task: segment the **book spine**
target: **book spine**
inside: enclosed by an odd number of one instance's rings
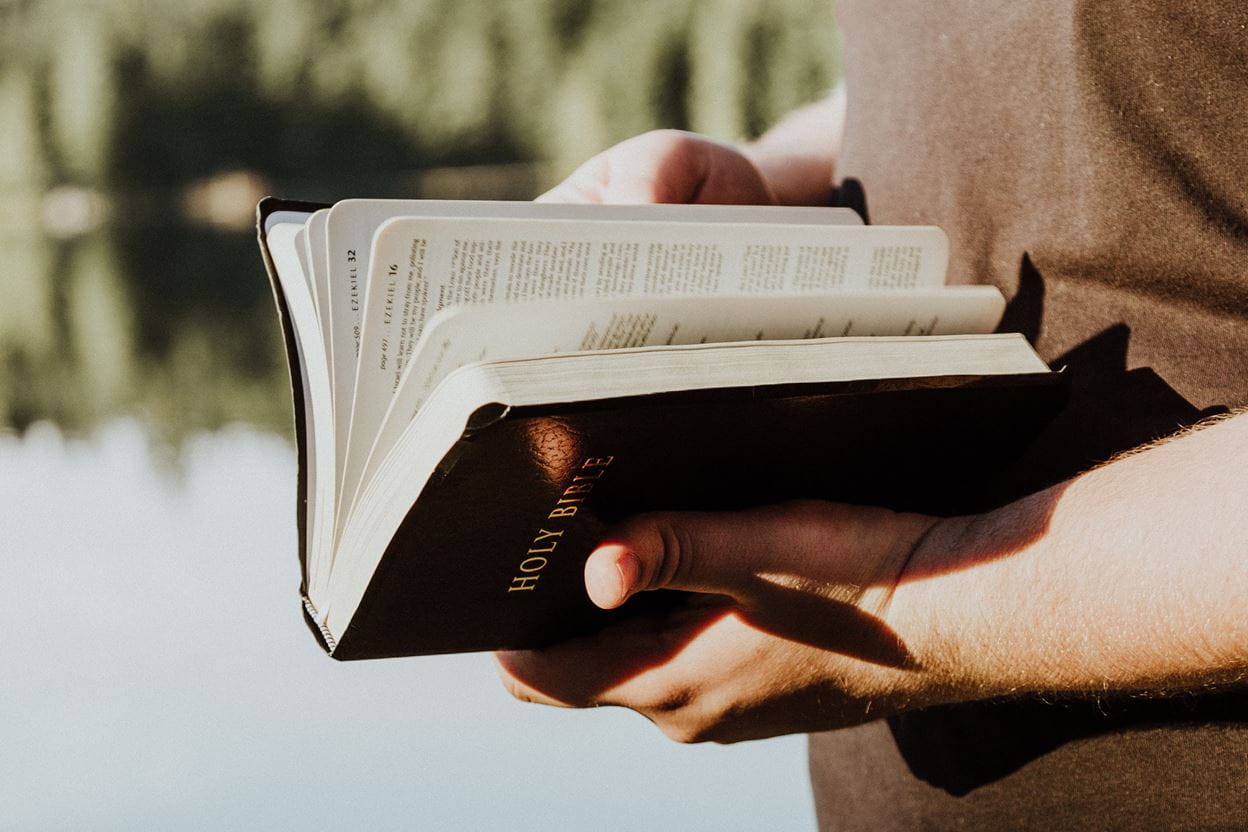
[[[305,619],[309,625],[320,638],[326,651],[332,656],[337,646],[335,638],[326,626],[322,623],[323,618],[310,599],[305,595],[300,595],[305,614]]]

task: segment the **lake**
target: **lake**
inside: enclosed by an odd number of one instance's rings
[[[29,206],[34,215],[77,213],[76,226],[9,230],[3,238],[0,404],[0,543],[6,575],[4,668],[0,769],[8,797],[0,803],[0,828],[24,829],[550,829],[643,830],[812,829],[804,738],[792,737],[728,747],[674,745],[636,714],[613,709],[577,712],[522,705],[503,692],[487,654],[339,664],[322,655],[300,618],[294,519],[295,459],[289,428],[289,391],[269,291],[250,232],[153,214],[122,228],[104,219],[122,198],[64,192]]]

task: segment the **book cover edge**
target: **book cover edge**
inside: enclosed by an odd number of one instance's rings
[[[289,377],[290,381],[297,463],[296,516],[297,542],[300,571],[299,591],[303,619],[323,649],[332,656],[334,646],[308,609],[306,580],[307,544],[307,440],[305,428],[305,407],[302,372],[290,313],[267,242],[265,225],[269,216],[280,211],[312,212],[329,206],[324,204],[280,199],[266,195],[256,206],[257,239],[282,330]]]

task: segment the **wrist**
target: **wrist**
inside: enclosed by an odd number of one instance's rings
[[[869,624],[864,628],[887,641],[891,649],[859,654],[852,671],[845,670],[845,657],[840,650],[827,658],[834,684],[852,699],[866,704],[864,715],[879,717],[920,708],[981,697],[960,661],[960,651],[943,612],[955,603],[933,569],[943,561],[942,553],[957,549],[973,518],[945,518],[875,509],[858,516],[864,523],[853,535],[860,541],[870,541],[861,552],[883,554],[878,559],[868,556],[869,573],[861,573],[859,586],[867,587],[852,604]]]
[[[966,588],[946,579],[952,563],[966,546],[977,518],[973,516],[937,518],[920,538],[900,574],[883,617],[886,625],[893,631],[911,659],[911,664],[897,682],[901,699],[908,709],[988,697],[1009,692],[987,685],[984,670],[977,666],[967,640],[968,628],[959,623],[960,613],[965,610],[967,599],[960,596]]]
[[[988,513],[941,519],[917,548],[900,578],[894,600],[895,627],[915,657],[916,673],[911,681],[922,704],[938,704],[1014,695],[1024,691],[1059,693],[1090,688],[1093,674],[1080,672],[1097,663],[1090,644],[1075,652],[1060,648],[1059,630],[1085,631],[1084,610],[1047,586],[1043,562],[1055,494],[1044,491]]]

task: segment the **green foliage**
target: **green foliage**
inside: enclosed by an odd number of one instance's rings
[[[0,109],[24,157],[33,157],[23,130],[35,130],[44,149],[30,170],[50,164],[52,180],[119,185],[134,179],[171,182],[239,164],[282,177],[300,165],[313,165],[325,175],[488,161],[570,160],[607,142],[656,126],[688,127],[731,140],[754,135],[786,110],[829,89],[836,74],[832,11],[827,0],[274,0],[258,3],[243,0],[27,0],[0,11],[0,74]]]
[[[181,218],[181,194],[188,184],[224,171],[250,170],[285,193],[325,199],[354,195],[528,196],[607,144],[657,126],[688,127],[729,141],[751,137],[792,107],[823,95],[837,75],[834,21],[829,0],[73,0],[0,0],[0,253],[12,268],[0,274],[0,431],[49,417],[74,432],[121,413],[141,413],[170,439],[242,418],[281,429],[288,421],[285,373],[268,296],[250,235],[188,228]],[[55,239],[38,230],[49,187],[107,192],[105,226],[86,237]]]

